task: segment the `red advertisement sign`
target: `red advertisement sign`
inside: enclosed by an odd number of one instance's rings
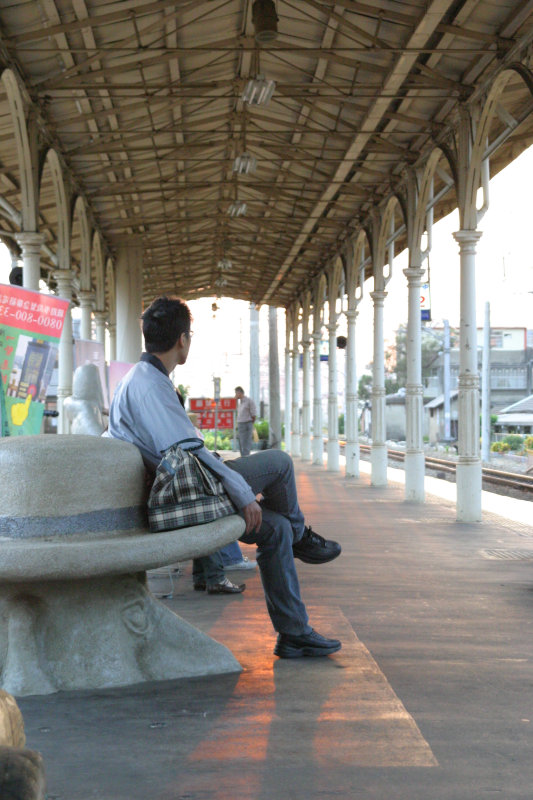
[[[0,324],[20,329],[38,336],[50,336],[59,340],[68,304],[67,301],[55,296],[44,295],[33,291],[12,286],[0,286]]]
[[[229,410],[237,410],[237,398],[233,397],[225,397],[220,399],[219,406],[220,409]]]
[[[204,430],[211,430],[215,429],[215,411],[204,411],[202,412],[198,412],[197,417],[197,427]],[[233,420],[233,411],[218,411],[218,423],[216,427],[219,429],[233,429],[234,425]]]
[[[213,408],[215,407],[213,399],[207,398],[189,398],[190,410],[192,412],[197,412]]]
[[[207,410],[215,409],[215,401],[211,398],[189,398],[190,412],[197,412]],[[219,399],[218,408],[221,410],[230,410],[232,411],[237,409],[237,399],[234,397],[223,397]]]

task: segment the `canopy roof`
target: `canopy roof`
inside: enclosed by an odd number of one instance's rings
[[[146,299],[167,291],[189,298],[216,294],[288,306],[338,252],[340,247],[395,188],[406,166],[418,166],[457,123],[460,103],[486,91],[502,62],[531,39],[533,2],[510,0],[411,0],[407,2],[339,0],[277,0],[278,38],[259,47],[255,41],[250,0],[4,0],[0,5],[3,63],[19,72],[38,120],[40,141],[57,147],[73,188],[88,200],[92,220],[111,254],[117,237],[139,235],[144,245]],[[491,157],[491,173],[498,171],[533,140],[532,97],[518,73],[508,84],[495,115],[488,146],[502,143]],[[2,196],[19,208],[18,162],[5,94],[0,96]],[[240,98],[248,79],[260,72],[277,84],[268,105],[250,106]],[[40,222],[53,253],[58,215],[51,189],[42,184]],[[436,175],[437,218],[456,206],[454,191],[438,194],[451,179],[448,166]],[[245,150],[257,159],[257,172],[241,176],[233,172],[234,158]],[[230,217],[227,209],[235,199],[248,204],[245,216]],[[216,266],[224,256],[233,266],[224,272]],[[79,248],[74,244],[72,257],[79,259]]]

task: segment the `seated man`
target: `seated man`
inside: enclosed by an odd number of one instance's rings
[[[243,457],[224,464],[205,448],[195,452],[205,465],[220,477],[227,492],[246,524],[241,541],[257,545],[257,558],[269,614],[278,636],[274,652],[280,657],[323,656],[339,651],[341,644],[338,640],[324,638],[310,627],[305,606],[301,598],[294,557],[313,564],[325,563],[337,557],[341,551],[339,543],[325,540],[304,524],[304,518],[298,504],[293,465],[290,456],[278,450],[263,451],[253,456]],[[117,388],[110,408],[109,435],[131,442],[139,448],[146,462],[156,467],[161,459],[163,451],[176,442],[196,436],[194,428],[177,397],[169,376],[176,366],[186,364],[191,342],[191,315],[188,306],[177,298],[160,297],[147,308],[142,317],[142,326],[147,351],[123,379]],[[263,498],[260,505],[255,498],[259,493]]]

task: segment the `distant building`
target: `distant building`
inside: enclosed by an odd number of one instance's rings
[[[490,375],[491,413],[497,413],[507,406],[524,398],[533,392],[533,337],[532,332],[522,327],[508,327],[504,328],[491,328],[491,356]],[[450,352],[450,387],[453,391],[458,388],[459,367],[459,348],[452,348]],[[443,357],[441,353],[435,361],[431,383],[431,390],[426,394],[435,394],[435,378],[438,378],[439,394],[443,391]],[[478,367],[481,373],[483,340],[483,328],[477,328]]]
[[[505,434],[510,433],[531,434],[533,431],[533,395],[529,395],[521,400],[501,410],[498,416],[495,426],[496,433]]]

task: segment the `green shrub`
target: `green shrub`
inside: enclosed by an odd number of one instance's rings
[[[510,446],[507,442],[503,441],[497,441],[492,444],[490,448],[491,452],[495,452],[500,453],[507,452],[510,450]]]
[[[254,424],[255,429],[257,433],[259,440],[268,441],[269,435],[269,425],[268,420],[264,419],[258,419]]]
[[[531,435],[527,435],[524,441],[524,448],[529,450],[533,450],[533,436]]]
[[[232,446],[231,441],[231,435],[225,434],[217,433],[217,450],[231,450]],[[214,433],[209,430],[207,431],[203,431],[204,435],[204,441],[205,447],[209,450],[214,450]]]
[[[338,423],[338,432],[340,435],[344,435],[345,431],[345,417],[344,413],[339,414]]]
[[[503,441],[509,445],[510,450],[514,451],[518,451],[523,449],[524,439],[520,434],[509,434],[504,437]]]

